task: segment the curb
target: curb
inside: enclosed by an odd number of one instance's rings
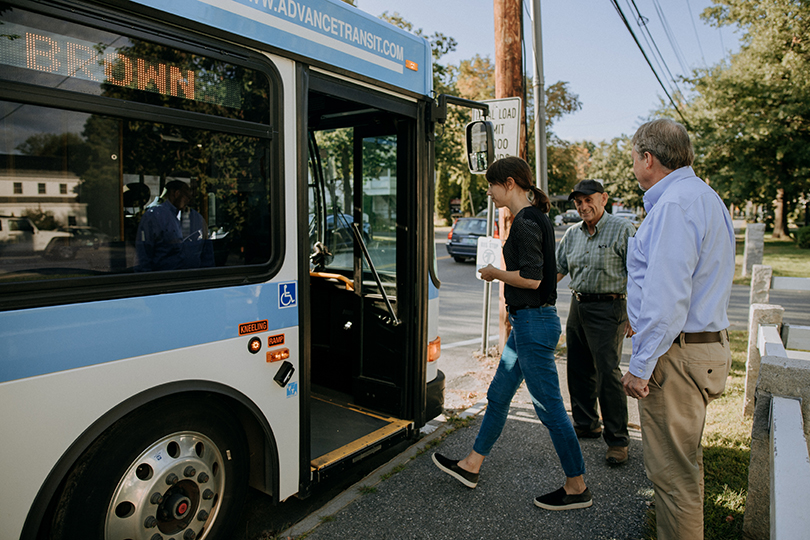
[[[431,442],[442,437],[450,428],[443,414],[436,419],[430,421],[420,430],[426,435],[388,462],[370,473],[365,477],[347,489],[324,506],[287,529],[278,534],[279,539],[293,538],[310,533],[322,523],[324,518],[335,514],[362,496],[361,488],[373,487],[383,481],[383,476],[389,473],[394,469],[409,462],[426,448]],[[463,419],[473,417],[481,413],[486,407],[487,403],[485,399],[460,412],[459,417]]]

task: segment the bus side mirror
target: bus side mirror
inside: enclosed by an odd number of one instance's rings
[[[472,122],[466,126],[466,146],[469,170],[473,174],[484,174],[491,163],[495,160],[494,141],[494,128],[492,122],[480,120]]]

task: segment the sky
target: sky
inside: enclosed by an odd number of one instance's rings
[[[541,0],[543,69],[545,86],[566,80],[570,92],[578,95],[583,107],[555,122],[551,130],[559,137],[572,142],[587,140],[594,142],[607,141],[622,135],[631,135],[667,97],[610,0]],[[673,77],[690,74],[692,69],[715,65],[739,49],[739,35],[730,27],[717,28],[708,25],[699,16],[712,0],[634,0],[655,43],[643,40],[647,35],[631,16],[632,0],[617,0],[671,96]],[[455,65],[478,54],[495,59],[493,0],[357,0],[357,7],[374,16],[396,12],[427,35],[439,32],[454,38],[458,43],[456,51],[441,58],[439,63]],[[532,76],[534,72],[531,39],[530,0],[524,0],[527,75]],[[656,45],[666,64],[657,64],[654,58]],[[688,87],[678,85],[685,93]]]

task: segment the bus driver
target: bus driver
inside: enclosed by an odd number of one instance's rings
[[[189,185],[180,180],[171,180],[165,186],[162,204],[150,208],[145,212],[138,227],[136,238],[136,247],[137,263],[134,270],[141,272],[208,267],[214,266],[213,248],[208,236],[208,229],[204,218],[195,210],[187,207],[192,198],[192,191]]]

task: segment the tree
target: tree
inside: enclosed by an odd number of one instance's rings
[[[633,172],[631,155],[632,145],[630,137],[623,135],[608,142],[603,141],[593,147],[590,167],[588,173],[589,178],[603,179],[606,191],[613,199],[620,199],[625,206],[635,208],[643,205],[643,192],[640,188]]]
[[[787,236],[787,216],[801,195],[810,193],[808,178],[810,159],[807,149],[810,145],[810,26],[810,4],[800,0],[764,0],[758,3],[739,0],[715,0],[716,5],[704,11],[702,17],[715,25],[737,25],[743,33],[741,50],[728,61],[709,69],[697,71],[691,81],[698,95],[688,107],[688,115],[696,133],[695,144],[708,180],[728,201],[738,204],[748,200],[769,205],[776,199],[773,237]]]
[[[558,81],[545,89],[546,124],[548,187],[550,193],[561,193],[569,191],[577,181],[585,178],[579,176],[582,170],[578,168],[578,161],[583,153],[580,146],[558,138],[552,131],[553,123],[566,114],[571,114],[581,109],[582,104],[579,100],[579,96],[569,89],[568,82]],[[536,167],[534,150],[535,144],[535,130],[533,126],[536,119],[533,96],[528,97],[527,110],[527,120],[529,135],[527,142],[529,150],[527,154],[529,163],[532,168]],[[526,87],[531,86],[527,80]]]

